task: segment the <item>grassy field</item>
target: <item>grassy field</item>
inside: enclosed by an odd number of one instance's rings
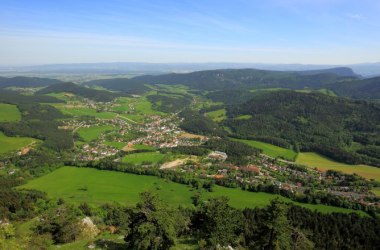
[[[21,114],[16,105],[12,105],[8,104],[0,103],[0,122],[10,122],[19,121],[21,118]]]
[[[370,179],[374,179],[380,182],[380,168],[373,167],[365,165],[350,165],[334,161],[318,154],[309,152],[310,153],[299,153],[296,161],[297,163],[311,167],[316,167],[322,170],[326,170],[330,169],[344,172],[345,173],[351,174],[355,173],[366,178]]]
[[[205,113],[206,116],[210,118],[214,121],[216,122],[220,122],[227,118],[226,115],[226,110],[224,109],[221,109],[217,110]]]
[[[234,119],[237,120],[248,120],[252,118],[252,116],[250,115],[242,115],[238,116]]]
[[[35,139],[27,137],[9,137],[0,132],[0,155],[3,154],[18,150],[30,144],[35,141],[37,141]]]
[[[122,149],[128,144],[124,142],[110,141],[106,141],[105,144],[112,147],[119,149]]]
[[[72,116],[93,116],[100,119],[111,119],[115,117],[116,115],[116,113],[108,112],[98,112],[94,109],[89,108],[85,107],[70,107],[65,104],[53,104],[53,106],[60,110],[63,114],[64,114]]]
[[[63,198],[68,201],[75,203],[87,202],[91,204],[101,204],[114,201],[126,205],[134,205],[139,199],[139,193],[146,191],[152,191],[157,192],[162,199],[174,206],[182,205],[187,206],[191,206],[191,196],[196,192],[187,186],[151,176],[136,175],[118,172],[85,168],[63,167],[55,171],[37,179],[33,180],[22,186],[20,188],[41,190],[47,193],[50,198]],[[216,186],[213,193],[203,193],[204,199],[223,195],[229,197],[231,205],[238,208],[253,207],[260,207],[268,205],[271,200],[280,196],[264,193],[256,193]],[[353,210],[321,205],[299,204],[305,207],[323,212],[353,212]],[[279,197],[286,201],[291,201],[285,198]]]
[[[154,152],[143,152],[145,153],[140,153],[130,154],[126,156],[122,159],[122,162],[126,163],[141,164],[144,162],[158,163],[159,162],[165,157],[165,155],[160,153]]]
[[[87,128],[82,128],[78,129],[78,133],[82,139],[86,141],[87,142],[97,139],[101,134],[107,131],[111,131],[116,129],[113,126],[109,125],[103,125],[101,126],[94,126]]]
[[[291,160],[295,160],[297,153],[290,149],[288,149],[280,147],[270,144],[253,140],[245,140],[232,138],[232,140],[242,142],[250,146],[257,148],[262,149],[264,154],[268,155],[272,157],[281,157],[285,159]]]
[[[372,190],[372,191],[375,195],[380,196],[380,187],[377,187]]]

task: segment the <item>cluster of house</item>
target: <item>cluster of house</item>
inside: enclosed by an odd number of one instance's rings
[[[106,144],[96,144],[91,146],[90,144],[84,144],[81,149],[81,150],[80,154],[76,155],[76,160],[85,161],[90,161],[97,160],[111,156],[117,154],[119,150],[113,147],[105,145]]]
[[[135,129],[147,135],[145,135],[130,142],[136,144],[142,144],[152,146],[159,148],[168,148],[180,146],[194,146],[200,144],[196,139],[183,137],[181,135],[183,132],[178,125],[179,122],[176,116],[171,116],[163,117],[155,115],[151,115],[145,124],[141,125],[136,125]]]

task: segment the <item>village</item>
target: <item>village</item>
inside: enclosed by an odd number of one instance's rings
[[[226,162],[228,155],[220,151],[212,151],[205,157],[197,157],[193,156],[187,157],[182,156],[158,167],[162,169],[179,171],[191,174],[199,178],[212,179],[217,182],[227,182],[249,187],[256,186],[266,186],[270,185],[292,194],[299,195],[312,190],[326,193],[368,206],[380,206],[379,199],[371,193],[367,186],[350,185],[345,175],[334,176],[323,171],[315,169],[303,167],[287,161],[273,158],[263,154],[253,157],[248,165],[239,166]],[[154,114],[144,115],[143,123],[132,121],[119,114],[111,119],[85,118],[67,120],[61,129],[68,129],[78,134],[76,143],[77,150],[73,160],[84,161],[94,161],[114,156],[121,152],[132,152],[137,149],[147,149],[154,151],[166,148],[172,148],[180,146],[199,146],[209,139],[204,136],[189,134],[179,128],[181,120],[176,114],[169,114],[164,116]],[[108,126],[108,129],[100,132],[93,140],[87,141],[80,137],[81,132],[92,128]],[[117,104],[113,103],[98,103],[87,100],[86,106],[99,110],[100,112],[109,111]],[[130,105],[128,113],[134,112],[134,106]],[[157,165],[152,163],[151,168]]]

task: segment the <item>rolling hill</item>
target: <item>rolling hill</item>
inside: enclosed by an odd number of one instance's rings
[[[110,91],[97,90],[88,88],[72,83],[59,83],[61,84],[57,84],[49,86],[43,89],[38,91],[37,94],[46,94],[53,93],[66,92],[70,93],[99,102],[108,102],[113,100],[117,97],[123,96],[121,95],[123,94],[108,92]]]
[[[347,79],[355,78],[355,76],[342,76],[332,73],[332,69],[325,71],[308,71],[303,73],[297,72],[274,71],[251,69],[228,69],[224,70],[217,70],[201,71],[183,74],[175,74],[137,76],[131,80],[147,84],[182,84],[194,89],[205,90],[209,91],[227,89],[243,89],[266,88],[283,88],[298,89],[307,87],[310,88],[320,88],[326,84]]]
[[[85,85],[92,86],[100,86],[111,90],[124,92],[132,94],[141,94],[149,90],[149,88],[147,87],[142,83],[138,81],[134,81],[133,79],[123,78],[116,78],[114,79],[106,79],[89,81],[84,83]]]
[[[0,77],[0,90],[1,88],[14,87],[28,87],[26,88],[35,87],[39,87],[62,83],[61,81],[54,79],[44,78],[32,77],[28,77],[18,76],[16,77],[9,78],[5,77]]]
[[[356,80],[336,83],[326,86],[340,96],[344,96],[356,99],[380,99],[380,77],[371,78],[360,80]]]
[[[231,129],[234,134],[244,138],[251,138],[273,143],[279,142],[283,146],[289,144],[303,151],[314,151],[347,163],[362,163],[380,166],[380,159],[373,153],[379,149],[380,135],[378,124],[380,124],[380,107],[376,104],[363,101],[352,101],[347,99],[334,97],[316,93],[303,93],[291,91],[275,91],[273,92],[265,92],[242,104],[229,106],[227,110],[228,119],[222,123]],[[352,142],[360,143],[364,147],[353,152],[348,149]],[[250,115],[250,119],[234,119],[242,115]]]

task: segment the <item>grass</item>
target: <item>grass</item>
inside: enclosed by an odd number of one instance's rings
[[[82,202],[98,205],[114,201],[126,205],[135,205],[139,200],[139,193],[150,190],[158,193],[161,198],[173,206],[191,206],[191,197],[195,191],[188,186],[176,183],[152,176],[137,175],[111,171],[86,168],[67,167],[63,167],[55,171],[39,178],[30,181],[19,188],[30,189],[35,189],[46,192],[50,198],[62,198],[73,203],[78,204]],[[262,207],[268,205],[270,201],[279,196],[273,194],[261,193],[256,193],[235,189],[216,186],[213,193],[203,193],[204,199],[223,195],[229,197],[231,205],[238,208],[253,207]],[[298,205],[322,212],[341,212],[345,213],[354,212],[354,210],[328,206],[296,203]],[[279,198],[287,201],[291,200],[281,197]],[[355,211],[364,215],[366,213]]]
[[[35,141],[37,141],[35,139],[27,137],[9,137],[0,132],[0,155],[3,154],[5,154],[14,151],[19,150],[24,147],[25,147]]]
[[[110,141],[106,141],[105,144],[112,147],[119,149],[122,149],[128,144],[124,142]]]
[[[227,118],[226,114],[226,110],[224,109],[219,109],[217,110],[205,113],[206,116],[212,119],[212,120],[216,122],[220,122]]]
[[[102,133],[109,131],[115,130],[115,128],[113,126],[109,125],[104,125],[100,126],[92,126],[88,128],[82,128],[78,129],[78,133],[82,139],[86,141],[87,142],[97,139]]]
[[[145,96],[144,97],[138,98],[135,104],[135,109],[137,113],[139,113],[149,115],[162,115],[165,113],[158,111],[154,110],[152,107],[152,103],[147,100]]]
[[[65,104],[53,104],[53,106],[60,110],[63,114],[64,114],[72,116],[92,116],[101,119],[111,119],[115,117],[116,115],[116,113],[108,112],[98,112],[94,109],[89,108],[85,107],[69,107]]]
[[[380,187],[377,187],[373,189],[372,192],[376,195],[380,197]]]
[[[20,121],[21,119],[21,114],[19,110],[16,105],[15,105],[0,103],[0,122],[13,122]]]
[[[238,116],[234,119],[239,120],[248,120],[252,118],[252,116],[250,115],[242,115]]]
[[[334,97],[338,96],[332,91],[328,89],[322,88],[323,89],[314,90],[310,89],[306,89],[296,90],[297,92],[304,93],[310,93],[317,92],[327,95],[332,96],[336,96]]]
[[[327,170],[329,169],[334,170],[341,171],[345,173],[351,174],[355,173],[368,179],[374,179],[380,182],[380,168],[373,167],[365,165],[350,165],[334,161],[328,158],[315,153],[307,152],[309,153],[299,153],[296,161],[297,163],[311,167],[316,167],[321,170]]]
[[[281,157],[285,159],[291,160],[295,160],[296,156],[297,158],[297,153],[290,149],[288,149],[280,147],[270,144],[253,140],[248,140],[238,139],[232,138],[232,140],[241,142],[246,144],[252,147],[258,148],[263,150],[263,153],[272,157]]]
[[[267,91],[269,92],[274,91],[289,90],[286,88],[260,88],[258,89],[251,89],[250,92],[254,92]]]
[[[145,153],[140,153],[130,154],[126,156],[122,159],[122,162],[127,163],[137,164],[141,164],[145,162],[157,163],[163,160],[165,156],[165,155],[160,153],[154,152],[143,152]]]

